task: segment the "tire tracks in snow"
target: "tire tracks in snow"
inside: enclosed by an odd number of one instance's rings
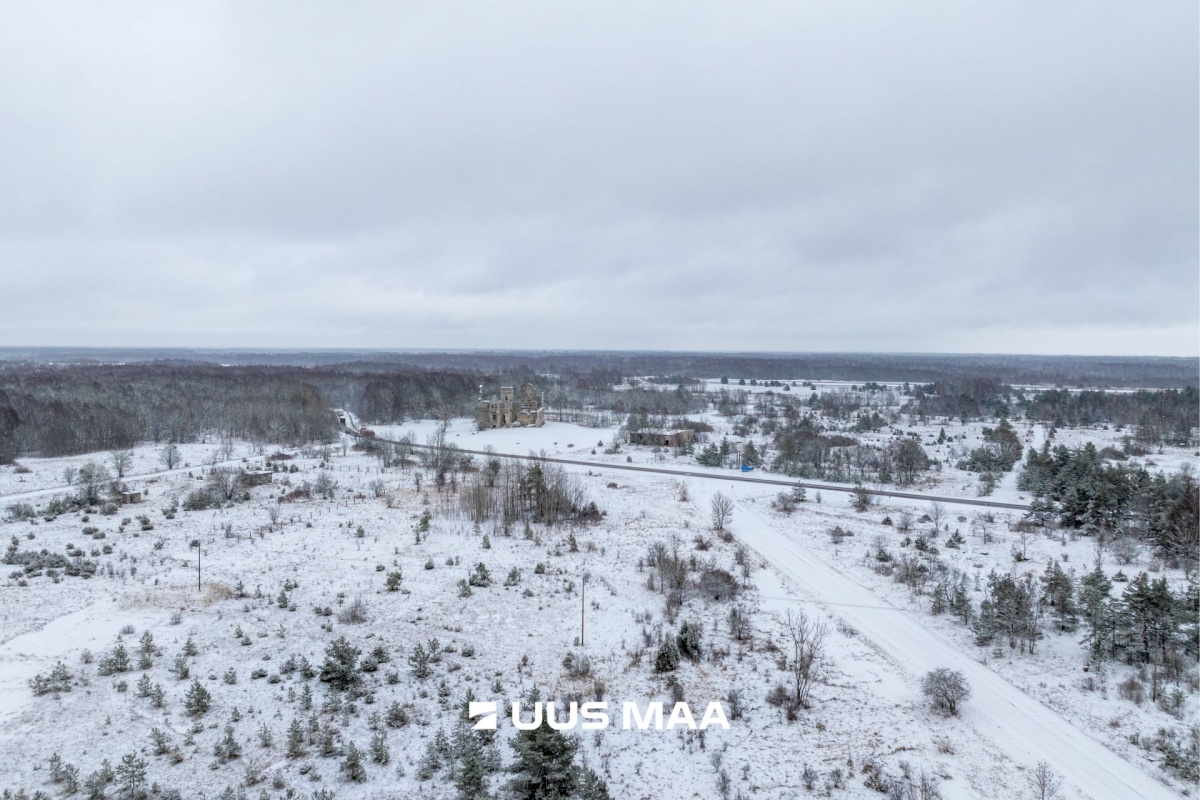
[[[1177,793],[1061,716],[964,652],[906,611],[893,607],[827,561],[804,542],[769,525],[748,502],[738,502],[733,527],[737,538],[772,566],[802,594],[848,623],[910,677],[915,688],[921,675],[940,666],[963,671],[973,692],[970,702],[960,710],[960,719],[998,750],[1008,754],[1017,762],[1031,768],[1044,759],[1064,778],[1064,787],[1089,800],[1129,800],[1133,798],[1178,798]],[[715,481],[693,489],[693,501],[703,514],[717,486]],[[727,484],[730,495],[742,501],[750,494],[745,488]]]

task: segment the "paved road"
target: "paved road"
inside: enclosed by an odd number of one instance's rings
[[[798,481],[793,479],[757,477],[742,473],[729,473],[707,472],[630,464],[616,464],[555,457],[494,452],[458,448],[458,452],[475,455],[527,460],[539,460],[554,463],[587,467],[598,470],[621,470],[714,480],[722,480],[791,487],[800,486],[815,490],[849,493],[855,489],[845,485]],[[878,489],[866,489],[868,494],[875,496],[981,507],[1023,511],[1029,510],[1029,504],[1011,503],[975,498],[966,498],[932,495],[923,493]],[[402,444],[420,449],[427,449],[431,446],[376,437],[376,441]],[[355,430],[346,431],[356,435]]]
[[[1064,780],[1070,794],[1092,800],[1122,800],[1179,797],[1176,793],[989,668],[981,664],[908,611],[890,605],[806,545],[802,532],[778,530],[759,516],[753,503],[739,502],[730,528],[740,542],[758,553],[804,595],[846,621],[904,671],[916,697],[921,676],[934,668],[949,667],[965,673],[973,695],[960,711],[961,719],[1018,763],[1031,768],[1044,759]],[[717,485],[706,482],[692,492],[692,501],[704,516]],[[1012,775],[1013,786],[991,788],[995,796],[1026,797],[1023,775]],[[735,499],[746,490],[730,484],[728,491]]]
[[[64,484],[56,486],[33,490],[4,494],[0,494],[0,502],[9,502],[22,500],[33,499],[78,491],[78,485],[70,485]],[[191,464],[191,465],[174,469],[135,474],[128,474],[118,480],[126,483],[130,483],[147,479],[193,472],[205,473],[211,464]],[[244,466],[244,461],[240,458],[219,462],[215,466]]]

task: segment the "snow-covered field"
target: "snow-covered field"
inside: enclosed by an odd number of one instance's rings
[[[769,507],[777,489],[690,478],[685,502],[675,477],[602,470],[604,464],[653,464],[728,475],[730,470],[696,468],[693,457],[631,446],[605,455],[615,431],[552,422],[537,428],[477,432],[468,420],[454,420],[448,440],[466,449],[554,455],[593,461],[594,467],[569,468],[605,515],[596,523],[504,529],[499,524],[471,525],[449,489],[440,495],[419,466],[383,469],[370,455],[334,446],[328,462],[296,456],[291,471],[221,510],[163,512],[201,485],[214,444],[189,446],[183,469],[163,473],[155,447],[137,448],[130,484],[152,490],[146,502],[107,516],[79,512],[0,525],[21,551],[82,549],[99,566],[95,577],[2,577],[0,603],[0,788],[57,794],[48,760],[55,752],[85,777],[133,752],[148,761],[148,781],[191,798],[241,792],[292,797],[326,788],[340,797],[457,796],[445,766],[423,777],[420,762],[440,731],[453,738],[464,698],[515,700],[536,685],[544,697],[671,702],[671,686],[652,669],[656,647],[686,619],[701,623],[704,657],[673,674],[694,709],[739,693],[746,710],[724,731],[602,731],[580,736],[581,757],[606,780],[612,797],[877,797],[863,766],[876,762],[889,775],[928,773],[945,798],[1029,797],[1028,774],[1040,759],[1065,778],[1065,797],[1164,797],[1183,788],[1158,767],[1156,752],[1131,744],[1129,735],[1197,724],[1194,690],[1180,721],[1153,706],[1118,699],[1114,688],[1126,668],[1112,666],[1103,691],[1083,691],[1085,655],[1075,636],[1049,633],[1033,656],[976,647],[969,631],[948,617],[927,614],[928,599],[873,571],[867,554],[878,535],[898,553],[900,534],[882,518],[927,512],[927,503],[889,501],[857,514],[840,493],[812,496],[789,516]],[[1008,554],[1016,536],[998,516],[988,545],[970,533],[970,510],[955,508],[948,522],[968,539],[961,551],[942,550],[942,558],[973,576],[995,570],[1041,570],[1050,556],[1070,565],[1090,565],[1091,543],[1042,537],[1027,544],[1030,561],[1015,565]],[[809,708],[791,722],[764,698],[782,680],[783,614],[802,611],[830,626],[823,669]],[[732,603],[689,594],[673,625],[665,621],[664,594],[648,585],[647,549],[660,541],[695,559],[693,578],[707,568],[749,575]],[[327,646],[342,635],[365,656],[377,648],[384,661],[364,676],[366,697],[352,703],[292,667],[301,655],[319,671]],[[89,459],[21,459],[29,474],[0,469],[0,506],[25,498],[39,506],[60,486],[63,469]],[[956,718],[931,711],[918,686],[923,671],[948,665],[965,671],[976,693]],[[35,697],[28,682],[61,661],[77,680],[72,691]],[[718,489],[736,499],[728,543],[711,531],[707,499]],[[279,503],[278,497],[323,473],[338,482],[334,498]],[[924,488],[973,497],[975,484],[946,464]],[[435,638],[443,654],[424,681],[414,676],[408,658]],[[364,751],[367,782],[348,781],[340,769],[350,742]],[[435,422],[373,427],[381,436],[425,441]],[[101,676],[97,665],[121,642],[133,661],[130,670]],[[195,680],[213,696],[208,713],[189,717],[183,703]],[[735,603],[750,613],[752,636],[743,642],[732,637],[728,617]],[[938,434],[978,436],[966,427],[933,421],[917,429],[924,443]],[[484,563],[493,582],[464,596],[459,583]],[[568,654],[590,659],[590,675],[574,677],[563,661]],[[306,733],[298,757],[285,752],[294,719]],[[510,763],[512,726],[501,724],[498,753]],[[161,707],[137,688],[144,675],[163,692]],[[361,599],[367,621],[343,621],[339,615]],[[139,669],[140,638],[148,632],[156,649]],[[396,702],[409,720],[394,728],[383,719]],[[1011,473],[993,498],[1018,498]],[[827,532],[837,524],[855,534],[835,546]],[[376,737],[389,754],[385,765],[369,757]],[[1084,436],[1118,434],[1059,430],[1055,441]],[[387,575],[402,572],[399,591],[386,590]],[[577,645],[581,610],[586,614],[586,645]],[[231,739],[241,747],[236,759],[218,745]],[[171,671],[178,659],[189,668],[186,680]],[[242,443],[233,456],[261,460]],[[1018,428],[1030,444],[1045,432]],[[507,776],[496,772],[488,780],[499,791]]]

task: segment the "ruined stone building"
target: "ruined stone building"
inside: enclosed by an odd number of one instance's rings
[[[522,389],[519,400],[513,387],[501,387],[499,398],[494,395],[489,399],[480,399],[477,404],[476,419],[478,429],[497,428],[519,426],[532,426],[541,427],[546,419],[540,395],[532,385],[526,384]]]
[[[645,430],[629,432],[629,440],[630,444],[678,448],[694,441],[694,431],[686,429],[678,430]]]

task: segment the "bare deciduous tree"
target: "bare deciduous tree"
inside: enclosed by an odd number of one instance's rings
[[[180,465],[182,458],[181,453],[176,444],[172,442],[168,442],[159,452],[159,459],[165,468],[169,470],[174,469]]]
[[[1027,548],[1032,534],[1026,527],[1022,526],[1016,530],[1019,547],[1013,546],[1013,557],[1015,561],[1022,562],[1028,560]],[[985,541],[991,538],[985,534]]]
[[[1046,761],[1040,761],[1030,775],[1029,780],[1033,793],[1033,797],[1037,800],[1055,800],[1060,797],[1062,782],[1061,778],[1054,772]]]
[[[941,502],[935,501],[930,504],[928,515],[936,530],[940,531],[946,516],[945,506]]]
[[[126,473],[132,465],[133,453],[131,450],[122,449],[114,451],[110,455],[110,462],[115,473],[118,478],[124,478]]]
[[[978,514],[972,516],[970,525],[972,533],[977,536],[986,544],[990,544],[993,541],[992,534],[991,524],[986,516]]]
[[[734,506],[732,499],[722,493],[718,492],[712,497],[710,505],[712,526],[715,531],[724,531],[726,526],[732,518]]]
[[[784,634],[791,644],[792,651],[789,666],[793,679],[793,700],[796,705],[809,709],[811,689],[819,675],[823,659],[825,640],[829,632],[829,626],[821,621],[810,619],[805,612],[788,609],[783,621]]]
[[[242,476],[241,471],[231,467],[217,467],[210,472],[208,481],[210,489],[226,500],[232,500],[236,495],[242,484]]]
[[[958,705],[969,697],[971,692],[965,677],[961,672],[945,668],[938,668],[927,673],[923,680],[922,690],[925,695],[929,697],[935,708],[942,709],[951,714],[956,714]]]
[[[79,468],[77,478],[80,499],[87,505],[99,501],[101,491],[111,479],[111,475],[105,467],[97,462],[89,461]]]

